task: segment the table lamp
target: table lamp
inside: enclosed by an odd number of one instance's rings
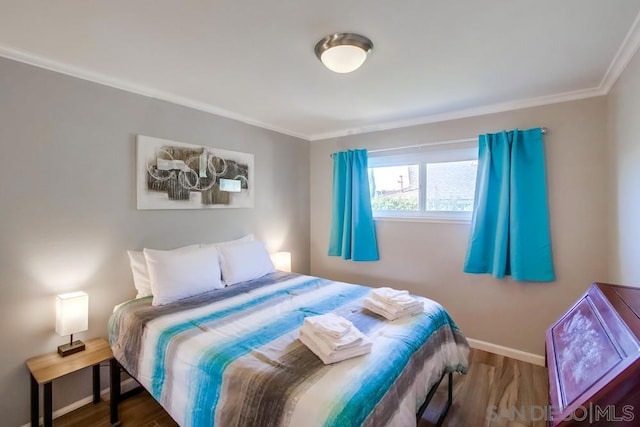
[[[62,336],[70,335],[70,340],[69,344],[65,344],[58,347],[58,353],[63,357],[85,350],[85,344],[79,340],[73,341],[73,333],[84,331],[88,329],[88,295],[84,292],[79,292],[74,292],[57,295],[56,314],[56,332]]]
[[[272,255],[272,259],[275,269],[280,271],[291,272],[291,252],[277,252]]]

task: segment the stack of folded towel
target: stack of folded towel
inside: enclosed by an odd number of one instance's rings
[[[328,313],[322,315],[306,317],[303,325],[299,331],[299,339],[304,344],[323,361],[324,364],[330,364],[365,354],[371,351],[372,343],[369,338],[360,332],[351,322],[344,318],[332,313]]]
[[[397,290],[387,287],[383,287],[372,290],[369,295],[364,301],[364,307],[371,311],[384,317],[389,320],[394,320],[406,316],[418,314],[424,311],[424,302],[409,295],[408,291],[404,290]]]

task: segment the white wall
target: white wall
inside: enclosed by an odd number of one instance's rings
[[[611,195],[609,202],[611,217],[611,264],[612,282],[640,287],[640,50],[634,57],[608,96],[608,126],[610,143]]]
[[[55,335],[55,294],[66,291],[85,290],[90,296],[89,331],[76,335],[80,339],[107,336],[107,321],[114,305],[135,295],[125,249],[147,247],[170,248],[193,243],[226,240],[251,232],[266,240],[272,249],[290,250],[293,254],[293,268],[301,273],[309,270],[309,249],[308,142],[227,119],[88,82],[0,58],[0,144],[2,151],[0,173],[0,262],[1,283],[0,312],[0,402],[1,426],[14,426],[26,423],[29,418],[29,378],[25,363],[28,357],[52,351],[69,339]],[[176,210],[136,211],[135,152],[135,134],[253,153],[255,157],[255,209]],[[91,394],[90,371],[54,382],[54,407],[59,408]]]
[[[605,160],[606,154],[606,98],[594,98],[585,100],[438,123],[313,142],[311,148],[311,271],[314,275],[363,284],[397,286],[442,302],[468,337],[538,354],[544,354],[544,330],[581,295],[593,281],[607,281],[607,176]],[[470,225],[417,222],[376,221],[381,258],[379,262],[357,263],[327,256],[330,219],[332,162],[329,156],[331,152],[351,148],[373,149],[466,138],[482,133],[515,128],[528,128],[538,126],[548,127],[550,133],[545,136],[552,241],[557,279],[554,283],[538,284],[495,280],[489,276],[464,274],[462,268],[467,246]]]

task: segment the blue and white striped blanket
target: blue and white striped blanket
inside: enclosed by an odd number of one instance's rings
[[[466,340],[442,306],[425,298],[425,313],[391,322],[362,308],[362,301],[371,288],[307,276],[277,272],[259,279],[204,294],[161,307],[151,307],[151,297],[134,300],[117,307],[109,323],[110,341],[115,357],[163,406],[181,426],[384,426],[415,426],[415,414],[431,386],[447,371],[467,372],[468,346]],[[305,317],[331,311],[346,318],[373,341],[371,354],[326,366],[296,338]]]

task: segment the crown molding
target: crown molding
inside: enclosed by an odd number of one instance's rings
[[[345,129],[333,132],[314,134],[309,136],[310,141],[315,141],[366,133],[414,126],[491,114],[527,108],[572,101],[594,97],[603,96],[607,94],[601,87],[592,88],[526,99],[488,105],[485,106],[423,116],[410,119],[386,122],[372,125]]]
[[[607,94],[612,89],[618,79],[622,74],[636,53],[640,48],[640,12],[636,17],[631,27],[601,81],[600,86]]]
[[[635,19],[600,83],[597,87],[539,97],[499,103],[472,108],[428,115],[407,119],[392,121],[322,133],[305,134],[278,127],[210,104],[112,77],[53,60],[40,55],[0,45],[0,56],[85,80],[172,103],[238,121],[250,125],[308,141],[316,141],[359,134],[407,127],[472,117],[577,100],[607,95],[613,87],[640,47],[640,12]]]
[[[316,141],[364,133],[387,130],[445,121],[521,109],[608,95],[610,91],[640,48],[640,12],[639,12],[607,70],[598,87],[527,99],[489,105],[479,107],[423,116],[410,119],[386,122],[373,125],[358,127],[323,133],[313,134],[306,137],[311,141]]]
[[[116,78],[61,62],[36,54],[0,45],[0,56],[13,60],[92,82],[144,96],[164,101],[216,115],[268,130],[305,140],[309,140],[308,136],[274,126],[228,110],[206,103],[132,82]]]

